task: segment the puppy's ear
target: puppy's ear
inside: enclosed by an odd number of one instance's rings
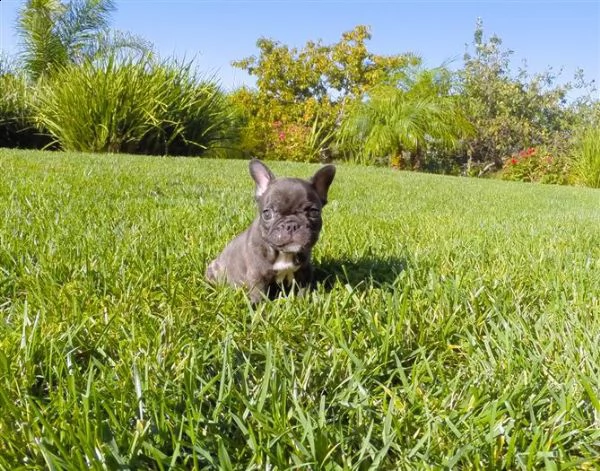
[[[327,203],[327,196],[328,190],[334,178],[336,170],[335,166],[331,165],[325,165],[316,172],[310,180],[310,182],[320,198],[323,206]]]
[[[260,197],[266,190],[270,182],[275,179],[274,174],[270,171],[268,167],[259,160],[254,157],[250,162],[249,167],[250,173],[252,177],[256,184],[256,197]]]

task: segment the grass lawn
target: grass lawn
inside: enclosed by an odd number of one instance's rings
[[[597,469],[600,465],[600,194],[598,190],[437,176],[340,165],[324,213],[324,229],[313,255],[321,281],[316,291],[304,298],[283,298],[251,308],[243,292],[208,286],[202,277],[207,263],[254,217],[253,184],[244,161],[67,154],[0,150],[0,469],[203,469],[417,469],[421,468],[550,469]],[[277,175],[310,176],[317,166],[274,162],[271,167]]]

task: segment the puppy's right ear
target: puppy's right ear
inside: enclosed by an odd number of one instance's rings
[[[259,160],[254,157],[250,162],[249,167],[250,173],[252,177],[256,184],[256,198],[260,197],[266,190],[271,181],[275,179],[274,174],[270,171],[268,167]]]

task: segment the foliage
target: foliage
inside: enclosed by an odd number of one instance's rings
[[[306,298],[284,298],[252,308],[240,291],[206,285],[202,274],[207,262],[252,219],[255,210],[246,161],[227,161],[15,152],[0,151],[3,182],[0,188],[0,396],[0,468],[71,469],[422,469],[487,469],[594,468],[599,459],[598,440],[600,337],[600,234],[596,189],[461,179],[350,166],[339,169],[344,185],[334,185],[325,211],[325,231],[314,252],[318,271],[330,277]],[[272,167],[277,175],[311,176],[314,166],[273,162]]]
[[[28,88],[24,78],[10,73],[0,75],[0,147],[12,147],[19,142],[19,131],[28,128],[28,105],[27,96]]]
[[[342,145],[355,161],[370,163],[379,158],[389,157],[393,166],[417,169],[427,164],[425,160],[428,152],[434,149],[452,149],[457,147],[459,143],[470,131],[470,124],[457,106],[456,97],[449,95],[450,84],[448,72],[444,69],[418,71],[414,75],[406,74],[399,83],[379,85],[373,88],[363,100],[357,100],[350,104],[343,118],[340,135]]]
[[[531,147],[513,155],[505,160],[501,177],[506,180],[547,183],[556,184],[567,184],[569,181],[570,169],[568,159],[559,156],[555,156],[543,148],[535,148]]]
[[[122,49],[146,52],[149,48],[148,43],[127,33],[113,32],[109,29],[109,18],[114,9],[114,0],[74,0],[65,3],[58,0],[27,0],[20,11],[17,29],[22,41],[22,49],[21,58],[25,69],[34,80],[47,75],[52,74],[54,70],[75,63],[80,64],[86,60],[95,59]]]
[[[335,106],[325,103],[319,104],[315,99],[310,99],[301,104],[288,106],[283,105],[274,100],[269,109],[260,106],[259,97],[259,92],[245,88],[241,88],[229,96],[230,102],[237,118],[239,132],[239,149],[242,156],[268,156],[273,159],[280,160],[307,161],[317,161],[328,157],[334,130],[332,123],[335,111]],[[272,114],[276,116],[284,116],[284,119],[274,119],[265,115]],[[301,116],[296,113],[304,108],[304,112]]]
[[[15,74],[16,70],[16,66],[14,61],[11,57],[0,51],[0,76],[4,76],[10,74]]]
[[[43,147],[50,142],[45,136],[41,135],[35,127],[33,117],[33,111],[31,105],[36,90],[29,85],[25,77],[11,61],[0,55],[0,147],[17,147],[28,148]]]
[[[266,95],[279,98],[284,103],[303,100],[313,97],[318,101],[330,99],[332,90],[340,100],[349,97],[360,97],[371,87],[396,74],[401,73],[409,65],[419,64],[419,59],[412,55],[381,56],[368,52],[366,42],[372,38],[368,27],[360,25],[350,31],[343,33],[340,41],[332,45],[323,45],[320,41],[316,42],[309,41],[301,51],[288,47],[270,39],[262,38],[256,42],[260,52],[258,57],[254,56],[237,61],[233,65],[247,71],[250,75],[257,76],[257,89]]]
[[[464,68],[453,77],[443,67],[414,74],[421,60],[412,55],[378,56],[367,51],[367,41],[371,37],[368,28],[360,26],[344,34],[338,44],[324,45],[320,42],[309,42],[299,50],[262,37],[257,43],[259,54],[233,63],[256,78],[256,90],[242,89],[233,93],[232,100],[240,121],[242,154],[292,160],[322,160],[340,157],[363,163],[391,162],[393,166],[439,172],[468,174],[483,175],[502,166],[506,157],[530,147],[545,148],[563,164],[575,129],[581,124],[583,107],[567,102],[568,93],[576,87],[589,88],[579,73],[575,81],[557,85],[558,76],[549,71],[542,74],[529,75],[524,67],[515,74],[510,67],[512,51],[503,49],[499,36],[485,37],[480,19],[476,27],[471,51],[464,53]],[[554,169],[557,181],[562,170]]]
[[[510,69],[510,58],[513,52],[502,48],[502,40],[494,34],[487,41],[484,37],[482,22],[478,19],[472,47],[475,51],[464,53],[464,68],[459,72],[461,105],[475,127],[475,133],[465,143],[465,153],[473,162],[493,162],[499,169],[505,156],[514,154],[523,148],[545,146],[553,149],[554,153],[562,154],[566,152],[564,143],[568,142],[575,119],[573,109],[567,105],[566,95],[574,86],[570,83],[556,85],[557,77],[550,72],[529,76],[524,68],[515,76]]]
[[[333,136],[333,130],[327,129],[326,124],[321,122],[317,114],[313,120],[312,124],[285,123],[281,121],[276,121],[272,123],[272,132],[271,141],[280,145],[274,145],[270,154],[272,158],[305,161],[313,161],[324,160]]]
[[[572,155],[575,178],[579,182],[587,186],[594,188],[600,188],[600,127],[595,125],[583,129],[577,136]]]
[[[157,62],[148,57],[122,61],[113,55],[104,60],[72,65],[56,70],[54,76],[41,85],[37,106],[37,115],[40,122],[64,149],[91,152],[119,152],[183,155],[200,154],[210,147],[221,145],[226,141],[230,122],[230,113],[226,110],[224,96],[215,83],[198,79],[190,64],[179,64],[175,62]]]
[[[234,93],[233,98],[244,124],[242,135],[243,151],[255,155],[281,159],[314,161],[330,156],[336,125],[347,102],[362,97],[367,90],[386,79],[402,73],[407,66],[419,63],[419,59],[410,54],[404,55],[383,56],[369,52],[366,43],[372,36],[366,26],[358,26],[351,31],[344,33],[340,41],[331,45],[310,41],[300,50],[279,43],[270,39],[262,38],[256,43],[260,54],[232,63],[256,78],[256,90],[241,89]]]
[[[149,44],[133,35],[109,29],[109,21],[115,6],[113,0],[26,0],[21,10],[17,28],[22,41],[22,69],[7,69],[0,59],[0,146],[45,147],[52,142],[45,133],[63,148],[76,150],[191,155],[210,151],[210,156],[241,157],[253,156],[311,162],[340,159],[363,163],[390,163],[393,167],[438,172],[480,176],[503,166],[503,178],[565,183],[571,155],[574,169],[582,183],[587,175],[595,185],[595,154],[593,138],[580,138],[581,130],[593,127],[598,101],[588,94],[574,103],[566,99],[573,88],[590,89],[580,72],[573,81],[559,86],[552,72],[530,76],[524,67],[515,74],[510,67],[511,51],[503,48],[501,39],[494,35],[485,39],[482,22],[478,20],[471,49],[464,54],[464,68],[452,76],[444,66],[430,70],[420,69],[421,59],[412,54],[380,55],[369,52],[370,29],[360,25],[344,33],[336,44],[309,41],[300,49],[261,37],[257,42],[258,54],[232,63],[256,78],[256,89],[242,88],[225,97],[212,80],[200,79],[190,65],[155,61]],[[519,152],[532,147],[552,156],[551,166],[537,155],[525,163]]]
[[[136,152],[146,154],[199,155],[209,151],[228,149],[236,142],[237,130],[228,101],[216,82],[212,78],[205,79],[195,71],[191,62],[186,64],[170,61],[164,61],[152,66],[148,75],[143,79],[151,82],[154,89],[152,103],[158,107],[154,113],[148,113],[153,124],[151,131],[145,134]]]

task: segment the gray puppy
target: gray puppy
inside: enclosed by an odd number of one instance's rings
[[[275,287],[289,287],[295,284],[301,289],[309,287],[312,281],[313,270],[310,261],[312,248],[318,239],[322,225],[321,211],[327,200],[327,193],[335,175],[335,167],[331,165],[322,166],[309,181],[296,178],[276,178],[266,165],[254,158],[249,165],[250,173],[256,184],[255,194],[258,207],[258,214],[251,226],[229,243],[218,257],[210,263],[206,271],[206,277],[211,281],[225,281],[234,286],[245,286],[249,291],[250,300],[254,303],[258,302]]]

